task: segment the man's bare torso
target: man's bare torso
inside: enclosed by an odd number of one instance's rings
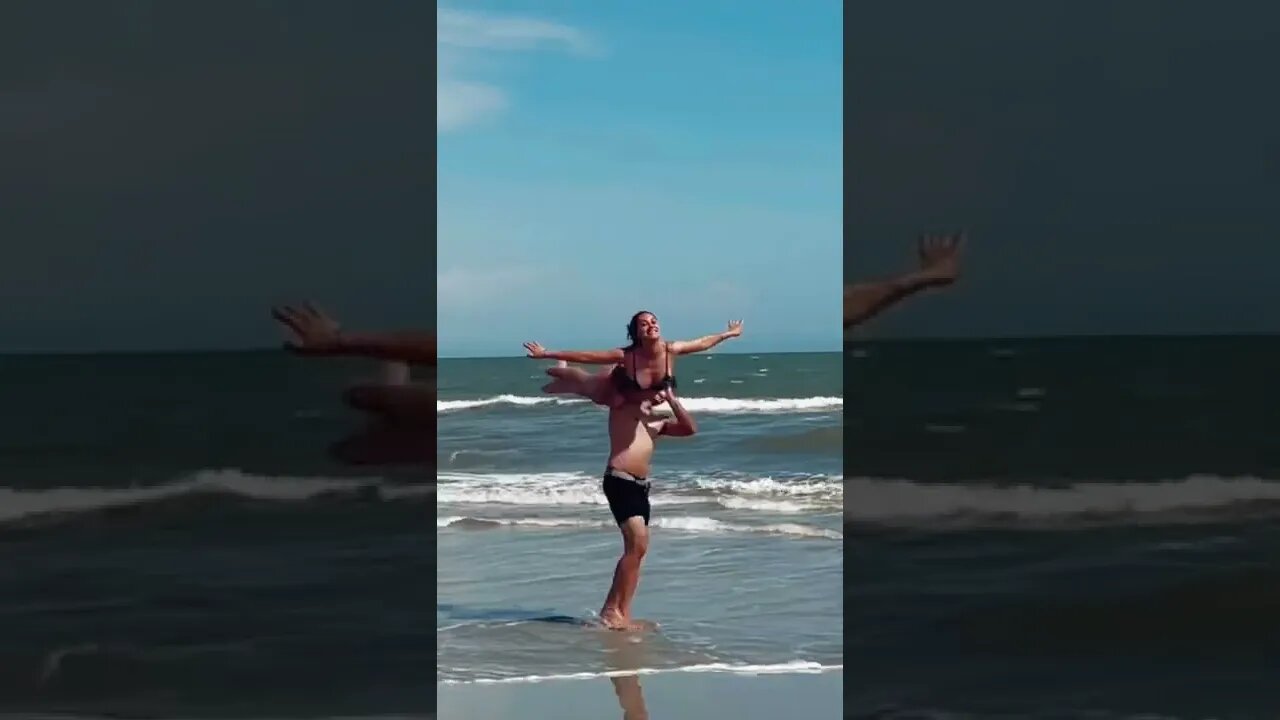
[[[639,477],[648,478],[656,440],[666,422],[663,417],[650,414],[639,403],[630,402],[609,410],[608,425],[610,441],[610,451],[609,466]]]

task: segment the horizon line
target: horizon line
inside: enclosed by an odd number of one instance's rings
[[[861,342],[948,342],[1015,341],[1082,339],[1207,339],[1280,337],[1279,331],[1249,331],[1177,333],[1163,332],[1150,333],[1132,332],[1072,333],[1037,335],[877,335],[845,338],[840,348],[829,350],[779,350],[731,351],[700,354],[723,355],[783,354],[807,354],[833,352],[842,352],[845,344]],[[277,353],[284,355],[291,354],[278,345],[223,348],[203,348],[199,347],[175,348],[85,350],[58,350],[38,349],[0,350],[0,357],[124,355],[238,354]],[[525,357],[522,355],[502,355],[478,356],[443,354],[438,359],[496,359]]]
[[[803,354],[839,353],[843,352],[843,347],[835,349],[825,350],[786,350],[728,351],[721,352],[705,351],[693,354],[702,355],[752,355]],[[535,360],[524,355],[464,355],[440,354],[437,359],[444,360],[462,360],[466,359],[475,360],[500,359],[526,359]],[[540,360],[549,360],[547,357]]]

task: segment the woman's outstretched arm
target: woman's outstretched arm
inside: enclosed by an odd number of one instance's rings
[[[705,351],[729,339],[739,337],[742,333],[742,320],[729,321],[725,331],[686,341],[675,341],[671,343],[671,351],[678,355]]]
[[[963,233],[945,236],[923,236],[919,242],[920,269],[897,277],[882,280],[846,285],[844,292],[844,326],[846,330],[864,322],[903,300],[925,289],[949,285],[955,281],[959,273],[959,251],[964,239]]]
[[[305,302],[301,307],[285,306],[272,308],[273,317],[290,331],[292,338],[284,343],[287,349],[298,354],[318,356],[359,356],[382,360],[434,366],[437,362],[437,344],[435,335],[426,332],[354,333],[343,332],[336,321],[310,304]]]
[[[523,344],[527,352],[527,357],[535,359],[547,359],[584,364],[611,364],[621,362],[624,358],[624,353],[621,348],[593,351],[558,351],[548,350],[536,342],[527,342]]]

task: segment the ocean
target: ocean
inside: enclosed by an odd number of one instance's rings
[[[445,360],[440,372],[438,491],[425,468],[351,468],[328,458],[327,447],[363,425],[339,400],[342,387],[379,371],[369,363],[297,359],[278,352],[0,357],[0,389],[9,411],[0,416],[0,715],[203,717],[378,716],[426,712],[440,689],[444,719],[451,700],[477,718],[509,706],[611,708],[640,695],[664,718],[699,712],[699,688],[713,682],[748,711],[795,692],[798,713],[842,676],[846,716],[870,718],[1256,718],[1280,716],[1280,545],[1279,338],[1129,339],[853,343],[841,354],[691,356],[676,365],[684,396],[702,423],[698,437],[661,442],[654,462],[654,532],[635,611],[662,629],[636,644],[553,620],[590,617],[600,606],[620,544],[598,489],[606,444],[603,409],[539,395],[543,363],[523,359]],[[435,606],[435,633],[429,638],[424,617]]]
[[[540,394],[547,362],[519,358],[442,360],[439,371],[437,530],[438,536],[437,676],[442,685],[440,717],[450,718],[449,687],[543,683],[585,683],[611,698],[609,675],[838,673],[843,661],[841,583],[843,567],[842,356],[835,354],[700,354],[680,358],[675,368],[685,406],[700,420],[698,436],[660,441],[654,458],[652,538],[634,608],[635,616],[660,623],[660,631],[640,638],[584,628],[566,620],[589,620],[599,610],[622,546],[599,485],[609,452],[605,409],[579,400]]]
[[[350,468],[328,458],[328,445],[361,428],[364,420],[342,406],[340,392],[350,381],[376,376],[379,367],[367,363],[295,358],[280,352],[0,357],[0,393],[7,409],[0,418],[0,717],[69,712],[87,716],[202,717],[360,716],[430,712],[435,700],[435,642],[426,622],[435,594],[435,540],[428,518],[434,499],[428,468]]]
[[[848,717],[890,719],[957,718],[1272,718],[1280,716],[1280,378],[1280,337],[1225,337],[850,343],[846,349],[846,437],[845,712]]]

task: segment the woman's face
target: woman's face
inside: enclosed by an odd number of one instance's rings
[[[653,315],[649,313],[643,313],[636,318],[636,323],[635,334],[637,340],[645,340],[658,339],[660,336],[660,329],[657,318]]]

